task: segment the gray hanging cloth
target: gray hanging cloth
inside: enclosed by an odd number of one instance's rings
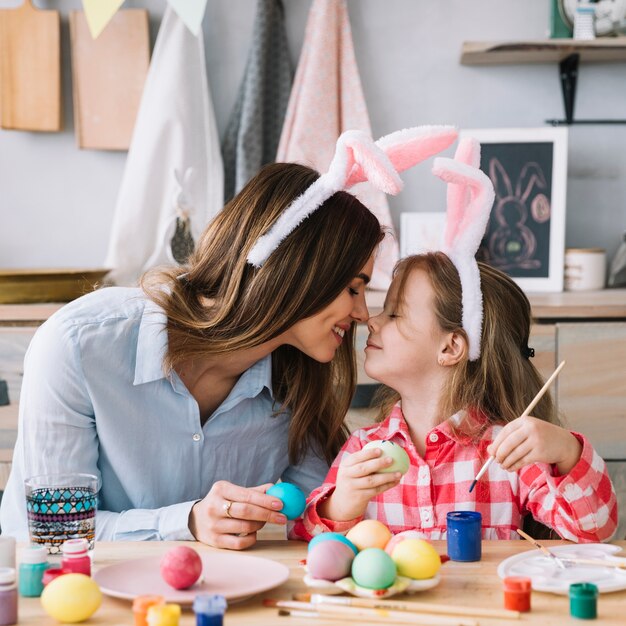
[[[225,202],[229,201],[263,165],[274,161],[290,94],[293,74],[288,48],[284,22],[284,8],[281,0],[258,0],[252,43],[236,102],[226,130],[222,145],[225,178],[224,189]]]

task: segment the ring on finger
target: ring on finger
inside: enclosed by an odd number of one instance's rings
[[[234,501],[230,501],[228,500],[223,503],[222,507],[224,511],[226,517],[233,519],[235,519],[230,512],[230,509]]]

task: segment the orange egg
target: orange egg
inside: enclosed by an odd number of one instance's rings
[[[346,534],[346,538],[353,542],[359,550],[363,550],[367,548],[379,548],[384,550],[387,543],[391,538],[392,534],[386,526],[377,520],[363,520],[356,525]]]

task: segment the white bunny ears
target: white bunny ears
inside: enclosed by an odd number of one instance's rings
[[[247,259],[254,267],[261,267],[270,255],[297,226],[335,193],[348,190],[357,183],[368,181],[384,193],[396,195],[402,189],[403,184],[398,174],[450,146],[457,137],[457,130],[451,126],[421,126],[397,131],[374,142],[365,132],[354,130],[346,131],[338,138],[335,154],[327,172],[319,177],[306,191],[289,205],[266,234],[260,237],[249,252]]]
[[[448,184],[446,226],[442,251],[451,259],[459,274],[462,290],[462,325],[467,334],[469,342],[469,360],[473,361],[479,358],[480,352],[483,312],[480,275],[475,256],[485,231],[495,196],[493,185],[489,177],[479,169],[480,159],[480,144],[474,138],[464,138],[460,142],[453,159],[439,157],[435,159],[432,172]]]

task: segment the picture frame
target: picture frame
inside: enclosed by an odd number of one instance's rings
[[[503,128],[462,130],[459,137],[474,136],[481,144],[481,168],[493,181],[496,196],[485,235],[476,257],[505,272],[526,292],[559,292],[563,290],[564,266],[568,134],[566,128],[541,128]]]
[[[429,251],[440,250],[442,246],[446,217],[446,212],[404,212],[400,214],[400,257],[403,258],[410,255],[423,253]]]

